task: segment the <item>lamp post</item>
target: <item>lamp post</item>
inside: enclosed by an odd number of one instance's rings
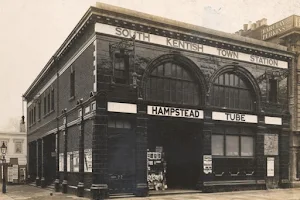
[[[1,152],[3,157],[2,158],[3,173],[2,186],[2,193],[6,193],[6,187],[5,172],[4,174],[5,170],[5,156],[7,149],[7,147],[3,141],[1,148]]]

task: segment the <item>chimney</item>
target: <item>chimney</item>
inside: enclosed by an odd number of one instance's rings
[[[256,22],[257,28],[261,26],[261,20],[257,20]]]
[[[26,132],[25,125],[25,119],[24,121],[25,117],[23,115],[20,123],[20,132]]]
[[[267,20],[268,19],[264,18],[262,19],[261,20],[261,27],[263,25],[267,25]]]
[[[244,24],[243,27],[244,31],[247,31],[248,29],[248,24]]]
[[[251,30],[257,29],[256,28],[256,23],[252,23],[254,24],[251,24]]]

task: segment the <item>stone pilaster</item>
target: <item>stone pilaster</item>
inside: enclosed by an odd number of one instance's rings
[[[104,92],[100,92],[98,96],[96,101],[97,105],[96,115],[94,119],[93,130],[92,152],[93,162],[93,177],[91,189],[91,195],[92,199],[101,199],[108,198],[109,195],[108,190],[108,149],[107,144],[108,140],[107,129],[107,94]]]
[[[138,196],[147,196],[148,194],[147,173],[147,121],[148,119],[146,114],[147,112],[147,107],[142,100],[139,100],[138,103],[137,108],[138,106],[138,111],[136,119],[136,188],[135,195]]]
[[[81,103],[80,105],[82,110],[82,114],[80,117],[80,121],[78,124],[79,130],[80,128],[79,145],[79,181],[77,187],[77,196],[82,197],[84,196],[84,120],[83,116],[84,108]]]
[[[59,152],[60,154],[59,149],[59,134],[60,134],[59,130],[58,130],[55,135],[55,139],[56,153],[56,172],[55,187],[55,192],[59,192],[60,188],[60,181],[59,166]]]
[[[63,131],[64,137],[64,169],[63,176],[62,189],[62,193],[67,193],[68,181],[67,163],[67,159],[68,143],[68,136],[67,121],[67,117],[65,117],[64,128],[62,131]]]
[[[44,169],[44,156],[45,158],[44,151],[44,138],[42,138],[41,141],[41,186],[43,189],[46,185],[45,184]]]
[[[39,140],[36,140],[36,186],[40,186],[40,182],[39,169],[39,158],[40,160],[39,155]]]

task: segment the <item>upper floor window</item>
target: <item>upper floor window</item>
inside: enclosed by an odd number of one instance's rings
[[[70,98],[74,97],[75,95],[75,69],[74,71],[73,67],[71,67],[70,80]]]
[[[39,100],[38,105],[38,120],[42,119],[41,118],[41,102]]]
[[[278,81],[275,79],[269,79],[269,89],[268,98],[269,102],[276,103],[277,103],[278,99]]]
[[[169,103],[181,104],[192,105],[199,105],[199,89],[198,85],[194,80],[191,75],[187,70],[180,66],[174,63],[164,63],[153,70],[148,78],[146,86],[146,96],[148,100]]]
[[[249,111],[253,110],[253,104],[254,100],[250,89],[245,81],[240,77],[235,74],[231,73],[224,73],[215,79],[211,91],[211,105],[219,107],[234,109],[245,110],[249,110]]]
[[[114,78],[116,83],[125,84],[128,82],[129,74],[129,56],[124,54],[119,53],[115,53],[114,56]]]

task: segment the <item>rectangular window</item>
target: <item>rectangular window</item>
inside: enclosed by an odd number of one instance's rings
[[[38,105],[38,120],[42,119],[41,118],[41,102],[39,102]]]
[[[128,120],[120,119],[109,119],[108,122],[108,127],[111,128],[118,128],[129,129],[131,128],[131,124]]]
[[[254,144],[253,137],[241,136],[241,156],[253,156],[254,154]]]
[[[33,123],[37,122],[36,121],[36,106],[34,106],[33,111]]]
[[[79,109],[78,112],[78,117],[81,117],[82,115],[82,109]]]
[[[70,75],[70,98],[74,97],[75,95],[75,69],[74,71],[72,67]]]
[[[51,92],[51,111],[55,110],[54,109],[54,101],[55,103],[54,98],[54,89],[52,89]]]
[[[277,80],[273,79],[269,79],[269,102],[277,103],[278,89],[278,84]]]
[[[226,156],[239,156],[239,136],[231,136],[227,135],[226,138]]]
[[[224,136],[222,135],[212,135],[211,141],[212,149],[212,155],[214,155],[223,156],[224,154]]]
[[[44,115],[46,115],[47,111],[47,99],[45,95],[44,97],[43,105],[44,107]]]
[[[15,144],[15,153],[21,154],[23,152],[22,145],[23,143],[20,141],[16,141]]]
[[[51,104],[51,100],[50,91],[47,96],[47,113],[49,113],[51,109],[51,106],[50,108]]]
[[[119,53],[115,53],[114,60],[114,75],[115,81],[116,83],[125,84],[128,82],[129,74],[129,57],[130,56]]]

